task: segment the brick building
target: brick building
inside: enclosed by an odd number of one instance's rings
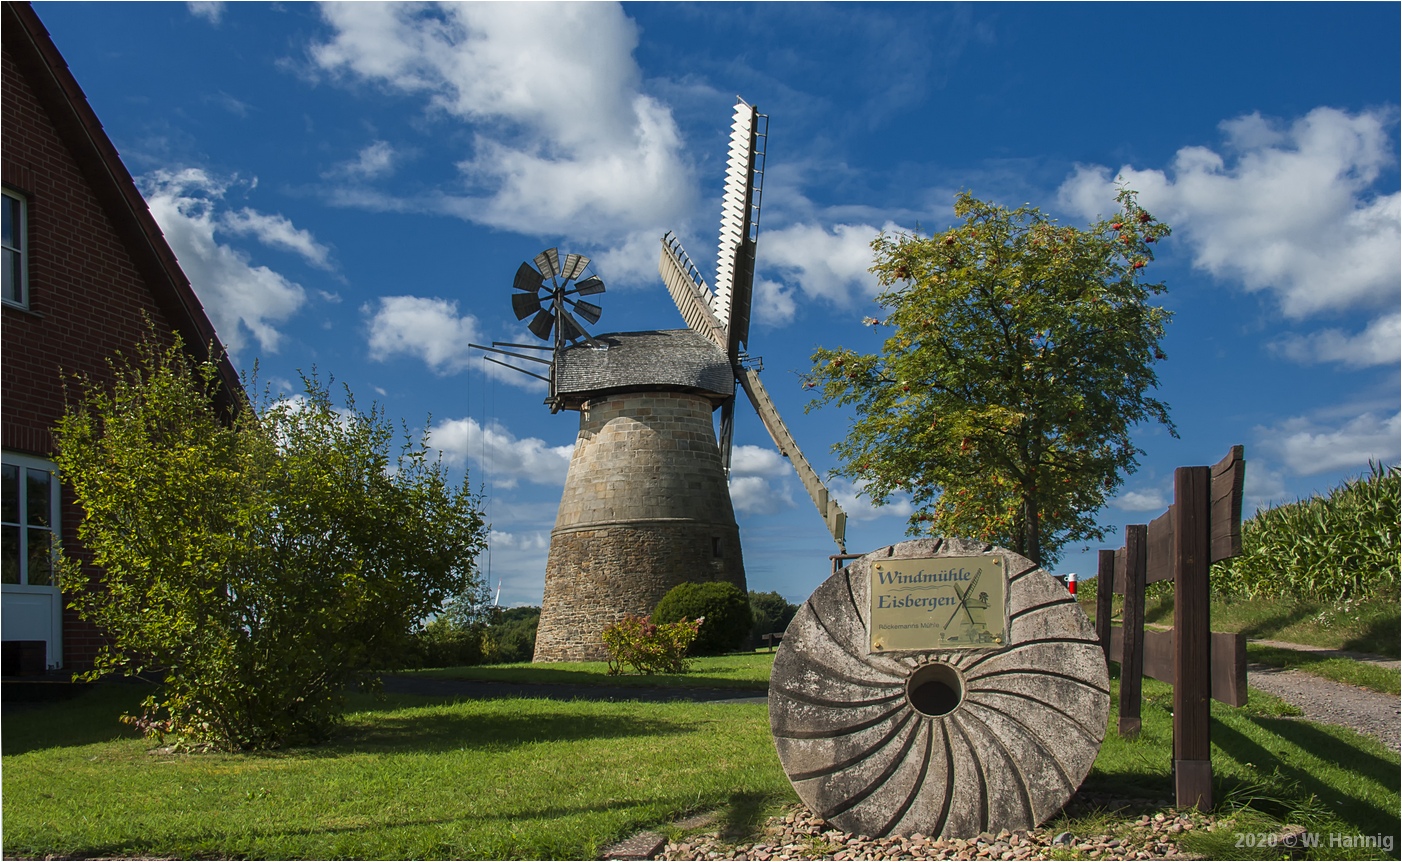
[[[158,333],[178,332],[197,357],[223,353],[210,322],[116,150],[40,20],[27,3],[4,2],[2,8],[3,72],[0,76],[0,180],[3,184],[3,295],[0,299],[0,447],[3,458],[3,515],[0,519],[0,638],[4,645],[4,674],[90,667],[101,635],[76,617],[53,582],[50,553],[52,536],[59,534],[65,546],[80,553],[75,530],[80,514],[53,472],[51,429],[64,410],[62,378],[76,373],[105,378],[107,357],[140,341],[149,318]],[[223,357],[220,367],[228,394],[241,385],[231,364]]]

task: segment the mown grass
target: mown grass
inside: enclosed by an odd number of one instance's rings
[[[1299,711],[1266,693],[1252,690],[1246,708],[1232,708],[1216,702],[1211,704],[1214,792],[1221,821],[1213,832],[1197,831],[1182,836],[1182,849],[1209,859],[1282,859],[1280,847],[1237,847],[1238,833],[1276,832],[1286,824],[1295,824],[1326,837],[1330,835],[1391,835],[1396,849],[1400,830],[1399,755],[1372,739],[1345,728],[1321,725],[1291,717]],[[1172,799],[1172,687],[1145,678],[1141,711],[1143,728],[1137,740],[1125,740],[1118,736],[1118,681],[1113,683],[1111,725],[1087,785],[1127,796]],[[1360,848],[1320,846],[1296,858],[1377,858],[1376,851]],[[1067,820],[1067,830],[1086,835],[1079,824]]]
[[[342,732],[329,745],[256,755],[164,754],[114,719],[144,694],[137,686],[108,686],[69,702],[7,715],[3,728],[4,855],[302,858],[597,858],[601,848],[643,827],[655,828],[694,811],[718,810],[727,832],[739,840],[760,830],[766,815],[796,799],[774,752],[764,704],[646,703],[512,699],[456,701],[400,696],[377,702],[359,695]],[[1215,793],[1233,820],[1216,831],[1183,837],[1184,849],[1211,858],[1269,858],[1263,850],[1235,847],[1233,830],[1263,831],[1290,821],[1322,834],[1398,834],[1398,755],[1353,732],[1288,718],[1295,709],[1254,691],[1246,709],[1212,705]],[[1084,790],[1100,795],[1171,800],[1171,688],[1145,679],[1142,734],[1131,742],[1110,731]],[[1127,829],[1129,821],[1113,812],[1092,812],[1052,823],[1080,835]],[[1370,858],[1368,851],[1323,847],[1309,851],[1312,858]]]
[[[629,687],[664,687],[731,688],[755,691],[767,691],[770,669],[775,654],[766,651],[697,658],[691,670],[685,674],[629,674],[609,675],[607,662],[558,662],[546,664],[523,663],[431,669],[405,672],[406,676],[412,675],[433,678],[536,684],[569,684]]]
[[[253,755],[159,754],[115,721],[116,713],[137,703],[133,686],[94,691],[76,701],[8,717],[4,723],[4,854],[15,855],[309,858],[596,859],[602,847],[644,826],[702,809],[754,808],[757,800],[795,800],[774,753],[763,704],[638,703],[512,699],[448,702],[397,696],[377,704],[363,697],[332,744]]]
[[[1337,657],[1267,646],[1262,644],[1247,643],[1247,661],[1265,664],[1290,670],[1299,670],[1316,676],[1395,695],[1402,694],[1402,672],[1397,668],[1384,667],[1343,657]]]

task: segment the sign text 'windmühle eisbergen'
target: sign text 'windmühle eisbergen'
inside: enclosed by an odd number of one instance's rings
[[[1004,644],[1006,636],[1006,578],[1001,557],[992,555],[972,557],[950,557],[882,561],[871,566],[869,647],[872,653],[907,650],[995,648]]]

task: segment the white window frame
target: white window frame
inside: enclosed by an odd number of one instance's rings
[[[0,296],[4,304],[20,308],[29,308],[30,298],[28,278],[29,266],[29,250],[27,200],[25,196],[8,188],[0,189],[4,198],[12,199],[18,203],[18,222],[14,227],[18,242],[18,247],[4,246],[4,250],[12,252],[19,257],[19,299],[14,299],[8,296]]]
[[[6,451],[0,454],[0,463],[20,468],[19,495],[19,546],[20,584],[0,584],[0,635],[6,640],[43,640],[47,642],[47,663],[50,668],[62,667],[62,600],[57,571],[57,542],[61,535],[61,487],[56,466],[47,459]],[[32,585],[28,584],[27,485],[24,470],[39,470],[50,474],[50,507],[49,520],[51,559],[51,585]]]

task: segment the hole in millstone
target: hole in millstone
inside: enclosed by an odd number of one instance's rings
[[[907,680],[906,691],[908,701],[914,709],[924,715],[935,717],[947,715],[960,705],[963,698],[963,686],[960,675],[952,666],[938,663],[924,664],[916,669]]]

